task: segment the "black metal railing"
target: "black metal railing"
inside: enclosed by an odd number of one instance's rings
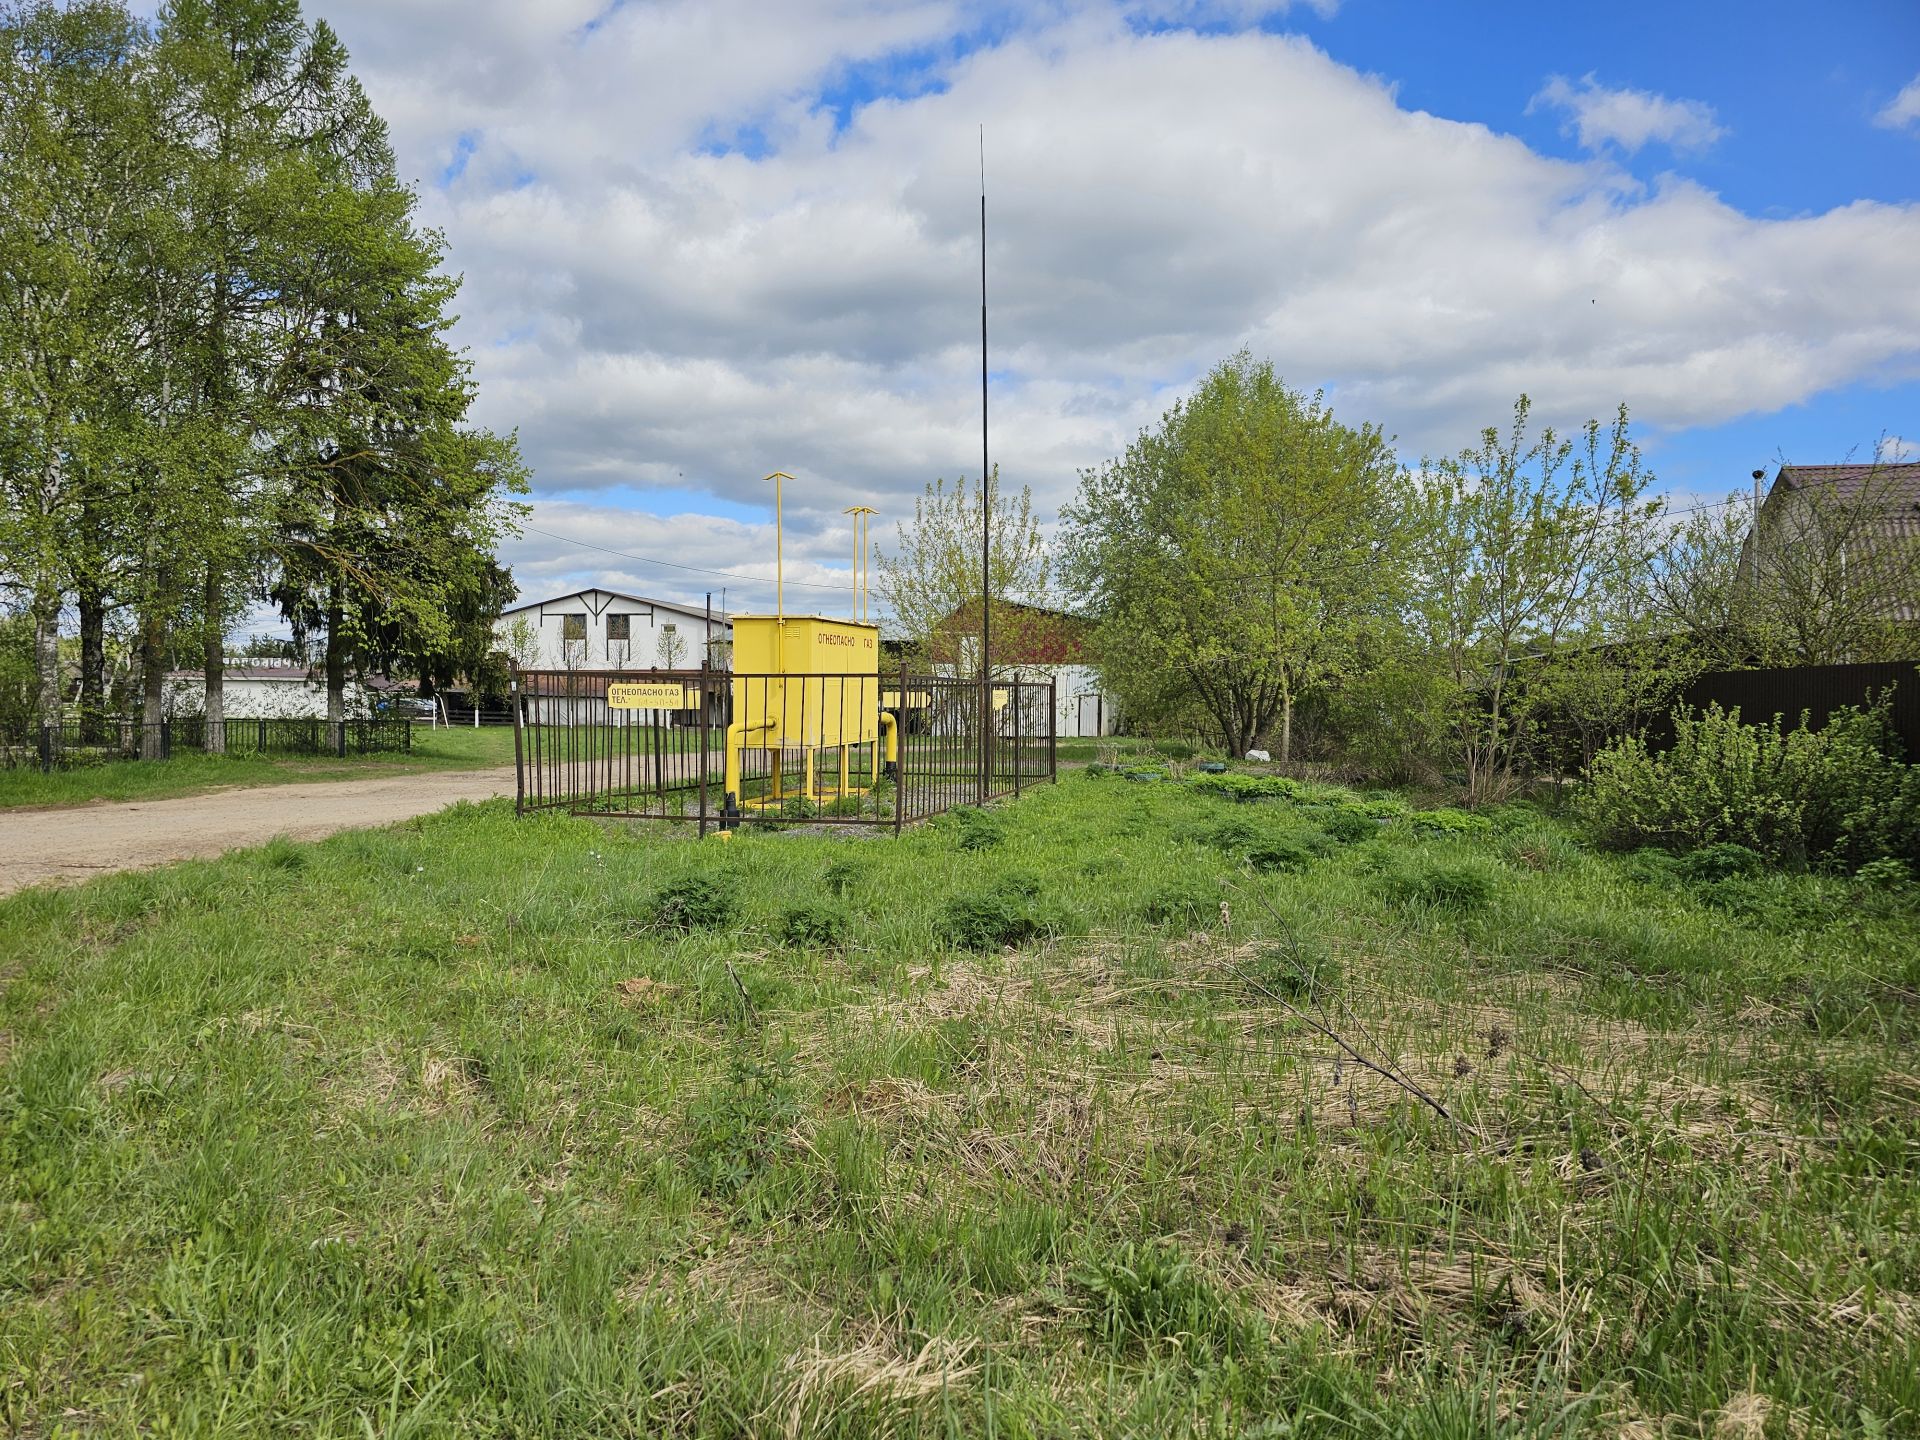
[[[179,753],[212,751],[230,756],[346,756],[409,751],[412,747],[412,723],[403,719],[351,719],[340,722],[302,718],[233,718],[211,723],[201,716],[184,716],[152,722],[109,717],[86,721],[48,723],[0,733],[0,768],[69,769],[121,760],[168,759]]]
[[[944,676],[738,674],[695,671],[562,671],[521,671],[514,677],[519,810],[693,821],[699,825],[776,824],[904,825],[954,808],[1017,792],[1056,775],[1056,699],[1053,682],[1012,678],[991,681],[984,704],[980,682]]]

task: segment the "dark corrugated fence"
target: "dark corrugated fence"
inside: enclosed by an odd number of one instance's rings
[[[1745,723],[1764,723],[1779,715],[1791,729],[1805,711],[1813,728],[1821,727],[1833,711],[1849,706],[1865,707],[1884,694],[1889,699],[1892,724],[1910,760],[1920,759],[1920,661],[1870,663],[1708,673],[1697,678],[1678,695],[1678,702],[1699,710],[1716,703],[1726,709],[1738,708]],[[1671,741],[1671,726],[1664,718],[1648,727],[1647,742],[1657,749]]]

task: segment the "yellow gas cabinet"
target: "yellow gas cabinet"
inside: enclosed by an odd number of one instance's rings
[[[840,798],[855,793],[850,774],[853,747],[873,745],[873,781],[881,777],[882,738],[889,763],[894,759],[894,716],[883,714],[879,677],[880,633],[877,624],[810,615],[736,615],[733,622],[733,718],[727,735],[726,788],[730,807],[776,809],[787,797],[787,785],[799,780],[808,798]],[[741,794],[742,750],[766,750],[772,766],[767,794],[749,802]]]

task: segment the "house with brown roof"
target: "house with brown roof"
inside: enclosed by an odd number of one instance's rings
[[[1920,462],[1881,462],[1780,466],[1758,510],[1742,556],[1746,570],[1762,581],[1760,588],[1803,606],[1830,603],[1855,607],[1880,623],[1920,624],[1920,483]],[[1782,577],[1799,582],[1781,585]]]
[[[1105,694],[1089,657],[1093,622],[1064,610],[996,598],[990,611],[992,667],[996,675],[1034,681],[1051,680],[1054,684],[1056,734],[1061,738],[1094,737],[1118,733],[1120,715],[1111,697]],[[934,672],[970,676],[978,670],[980,611],[977,603],[958,607],[933,630],[930,658]]]

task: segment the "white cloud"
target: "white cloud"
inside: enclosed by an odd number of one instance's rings
[[[1876,459],[1883,463],[1907,462],[1920,459],[1920,444],[1897,435],[1888,434],[1881,437],[1876,448]]]
[[[1341,415],[1383,422],[1409,453],[1457,448],[1528,390],[1543,417],[1574,422],[1625,400],[1654,427],[1707,425],[1800,402],[1837,385],[1920,375],[1920,292],[1911,284],[1920,206],[1863,202],[1787,219],[1758,219],[1681,180],[1646,189],[1604,158],[1574,163],[1540,155],[1512,136],[1400,107],[1389,84],[1341,65],[1303,40],[1264,34],[1141,33],[1121,12],[1057,4],[1044,20],[971,50],[953,39],[979,22],[959,1],[799,0],[779,7],[672,0],[599,12],[597,0],[528,7],[513,0],[338,0],[331,11],[423,192],[425,217],[448,233],[486,423],[519,427],[541,496],[535,525],[583,505],[580,539],[720,569],[747,570],[772,548],[764,528],[620,511],[600,490],[705,490],[736,504],[764,505],[761,474],[788,470],[789,557],[845,572],[842,506],[870,500],[885,538],[928,478],[978,473],[977,123],[987,120],[996,459],[1048,509],[1072,495],[1076,470],[1116,453],[1200,371],[1244,344],[1303,387],[1327,386]],[[623,561],[532,537],[512,552],[527,593]],[[665,593],[676,575],[635,565],[626,584]],[[823,106],[821,92],[868,94],[880,75],[884,98]],[[471,155],[458,178],[437,183],[464,136]]]
[[[1594,153],[1612,145],[1631,155],[1650,143],[1660,143],[1678,152],[1706,149],[1726,133],[1711,107],[1697,100],[1670,98],[1642,90],[1606,88],[1590,73],[1576,84],[1557,74],[1531,100],[1528,110],[1547,107],[1565,111],[1582,147]]]
[[[1891,101],[1874,115],[1874,123],[1884,128],[1903,129],[1920,121],[1920,75],[1916,75]]]

